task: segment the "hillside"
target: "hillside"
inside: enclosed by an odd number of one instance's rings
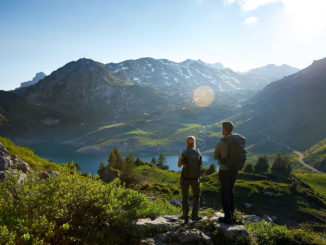
[[[294,74],[272,83],[267,86],[247,102],[243,107],[241,113],[234,117],[244,129],[253,129],[262,131],[267,134],[273,136],[273,140],[290,146],[301,151],[306,149],[320,140],[326,137],[324,126],[326,123],[326,119],[324,107],[326,103],[326,97],[324,96],[326,92],[326,57],[325,59],[314,61],[312,65]]]
[[[202,177],[202,186],[203,194],[202,205],[203,209],[199,214],[207,217],[201,222],[192,223],[188,226],[183,226],[182,221],[176,215],[180,215],[181,209],[169,203],[172,198],[179,197],[180,193],[178,185],[179,173],[159,169],[144,165],[136,169],[142,174],[142,185],[126,187],[121,185],[117,179],[107,185],[97,177],[83,176],[71,165],[50,163],[45,169],[58,170],[55,175],[43,177],[39,171],[48,164],[45,160],[37,157],[31,151],[24,147],[16,146],[10,141],[4,138],[0,139],[7,149],[9,155],[16,154],[19,160],[29,161],[33,170],[24,174],[12,168],[0,183],[0,242],[6,244],[36,243],[41,244],[105,244],[109,242],[116,244],[137,244],[141,241],[157,239],[163,240],[167,238],[187,244],[192,244],[204,240],[210,244],[266,244],[266,241],[276,244],[290,243],[296,245],[303,244],[320,245],[326,242],[323,234],[301,228],[290,228],[261,221],[249,221],[253,218],[260,219],[256,216],[252,216],[236,211],[237,224],[226,226],[216,221],[220,214],[216,209],[206,208],[210,206],[218,207],[217,203],[218,199],[217,177],[216,173]],[[260,204],[255,202],[252,209],[246,211],[250,212],[262,210],[258,214],[272,214],[272,210],[276,209],[275,203],[279,199],[292,203],[291,199],[296,200],[291,207],[284,206],[285,210],[278,214],[277,222],[284,222],[283,218],[298,213],[293,218],[310,222],[313,228],[317,230],[324,225],[325,199],[313,194],[310,188],[296,179],[273,179],[267,174],[240,174],[238,186],[236,186],[237,194],[241,199],[260,200]],[[275,191],[275,198],[266,196],[266,190]],[[292,183],[296,183],[295,192],[291,194],[288,190],[293,190]],[[292,210],[290,214],[285,213],[298,204],[298,209]],[[141,192],[149,193],[156,196],[149,197]],[[319,208],[317,217],[315,208]],[[266,199],[262,202],[262,196]]]
[[[313,145],[304,152],[304,160],[316,168],[320,170],[325,172],[326,170],[326,138],[321,140],[320,141]]]

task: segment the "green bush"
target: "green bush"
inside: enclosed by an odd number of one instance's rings
[[[253,223],[248,223],[245,225],[249,232],[251,232],[255,238],[257,243],[263,245],[282,245],[286,244],[295,245],[310,245],[325,244],[325,241],[320,238],[315,234],[311,231],[306,231],[302,229],[290,229],[285,226],[277,225],[273,225],[264,221]]]
[[[116,180],[109,184],[105,184],[101,181],[91,177],[85,177],[76,172],[72,174],[63,171],[57,176],[40,181],[38,172],[28,174],[24,181],[17,182],[19,175],[12,173],[0,183],[0,244],[8,243],[15,244],[42,244],[46,243],[55,244],[68,244],[75,243],[100,244],[133,243],[137,238],[132,222],[135,218],[144,217],[153,217],[166,214],[177,214],[179,210],[165,202],[161,201],[152,202],[143,194],[124,187]]]

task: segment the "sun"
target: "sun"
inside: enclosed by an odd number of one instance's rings
[[[208,86],[201,86],[196,89],[193,94],[193,100],[195,104],[199,107],[206,107],[210,105],[214,100],[215,97],[214,92],[212,88]]]

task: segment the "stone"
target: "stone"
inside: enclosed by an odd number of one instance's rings
[[[168,216],[164,217],[160,216],[153,220],[152,220],[149,218],[142,219],[138,219],[135,223],[137,229],[141,231],[148,230],[152,230],[156,232],[164,232],[175,228],[181,225],[183,221],[181,220],[177,220],[177,216]],[[171,219],[175,220],[177,221],[171,221]],[[176,218],[171,218],[171,217],[175,217]]]
[[[152,238],[144,238],[146,239],[142,239],[139,244],[142,245],[155,245],[156,244],[154,239]]]
[[[180,199],[173,199],[170,201],[170,205],[171,204],[177,207],[182,207],[182,200]]]
[[[48,179],[49,178],[49,174],[47,172],[43,171],[44,172],[41,172],[39,176],[41,180],[42,179]]]
[[[57,171],[48,170],[47,172],[50,178],[51,175],[51,177],[56,176],[60,175],[59,174],[59,172]]]
[[[250,203],[245,202],[244,204],[245,208],[249,209],[249,207],[250,209],[253,205]]]
[[[269,216],[268,215],[264,215],[262,219],[266,221],[266,222],[273,223],[273,219]]]
[[[273,196],[275,194],[273,192],[267,191],[266,190],[265,195],[269,196]]]
[[[103,181],[107,182],[111,182],[115,179],[120,177],[120,175],[119,171],[116,170],[111,168],[112,167],[106,167],[100,177]]]
[[[23,161],[19,161],[17,165],[17,169],[23,172],[24,173],[30,172],[31,170],[28,164],[29,163],[27,163]]]
[[[12,163],[11,162],[10,157],[6,156],[0,156],[0,171],[8,170],[8,169]]]
[[[230,236],[239,235],[246,237],[250,236],[246,228],[242,225],[232,225],[221,223],[214,223],[215,228],[218,229],[222,230],[226,236]]]
[[[179,233],[174,233],[172,237],[172,240],[178,240],[179,242],[179,244],[213,244],[211,238],[201,231],[197,229],[190,229]]]
[[[4,156],[4,157],[8,156],[8,154],[7,150],[2,143],[1,141],[0,144],[0,156]]]
[[[243,218],[244,221],[247,222],[255,222],[253,223],[258,222],[262,219],[261,218],[255,215],[244,215]]]
[[[0,171],[0,181],[4,180],[5,176],[7,172],[8,171]]]
[[[157,200],[155,199],[157,198],[153,197],[147,195],[147,199],[148,198],[153,201]]]
[[[21,184],[21,183],[25,182],[24,181],[27,177],[26,173],[19,173],[19,177],[17,181],[17,183]]]
[[[15,165],[18,161],[18,156],[17,155],[13,155],[12,154],[11,159]]]

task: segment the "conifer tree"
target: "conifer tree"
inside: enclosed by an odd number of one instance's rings
[[[157,162],[155,157],[152,157],[151,163],[155,165],[156,165]]]
[[[135,170],[135,166],[134,159],[132,153],[129,153],[126,157],[126,158],[120,173],[120,181],[128,185],[137,183],[138,177],[137,173]]]
[[[247,163],[244,168],[244,172],[249,172],[247,173],[253,172],[254,168],[253,170],[253,164],[249,163]]]
[[[121,170],[123,167],[124,161],[118,149],[118,148],[115,147],[111,152],[109,156],[108,162],[108,166],[114,169],[116,169]]]
[[[103,173],[106,167],[103,161],[100,163],[99,170],[98,168],[97,172],[100,177]]]
[[[259,157],[257,162],[255,166],[254,165],[255,172],[267,172],[269,168],[268,160],[266,156],[264,155]]]
[[[161,152],[159,156],[157,166],[160,168],[162,168],[164,165],[166,161],[166,157],[164,156],[162,152]]]
[[[214,163],[211,163],[209,167],[206,172],[206,175],[209,175],[215,172],[216,172],[216,167]]]

